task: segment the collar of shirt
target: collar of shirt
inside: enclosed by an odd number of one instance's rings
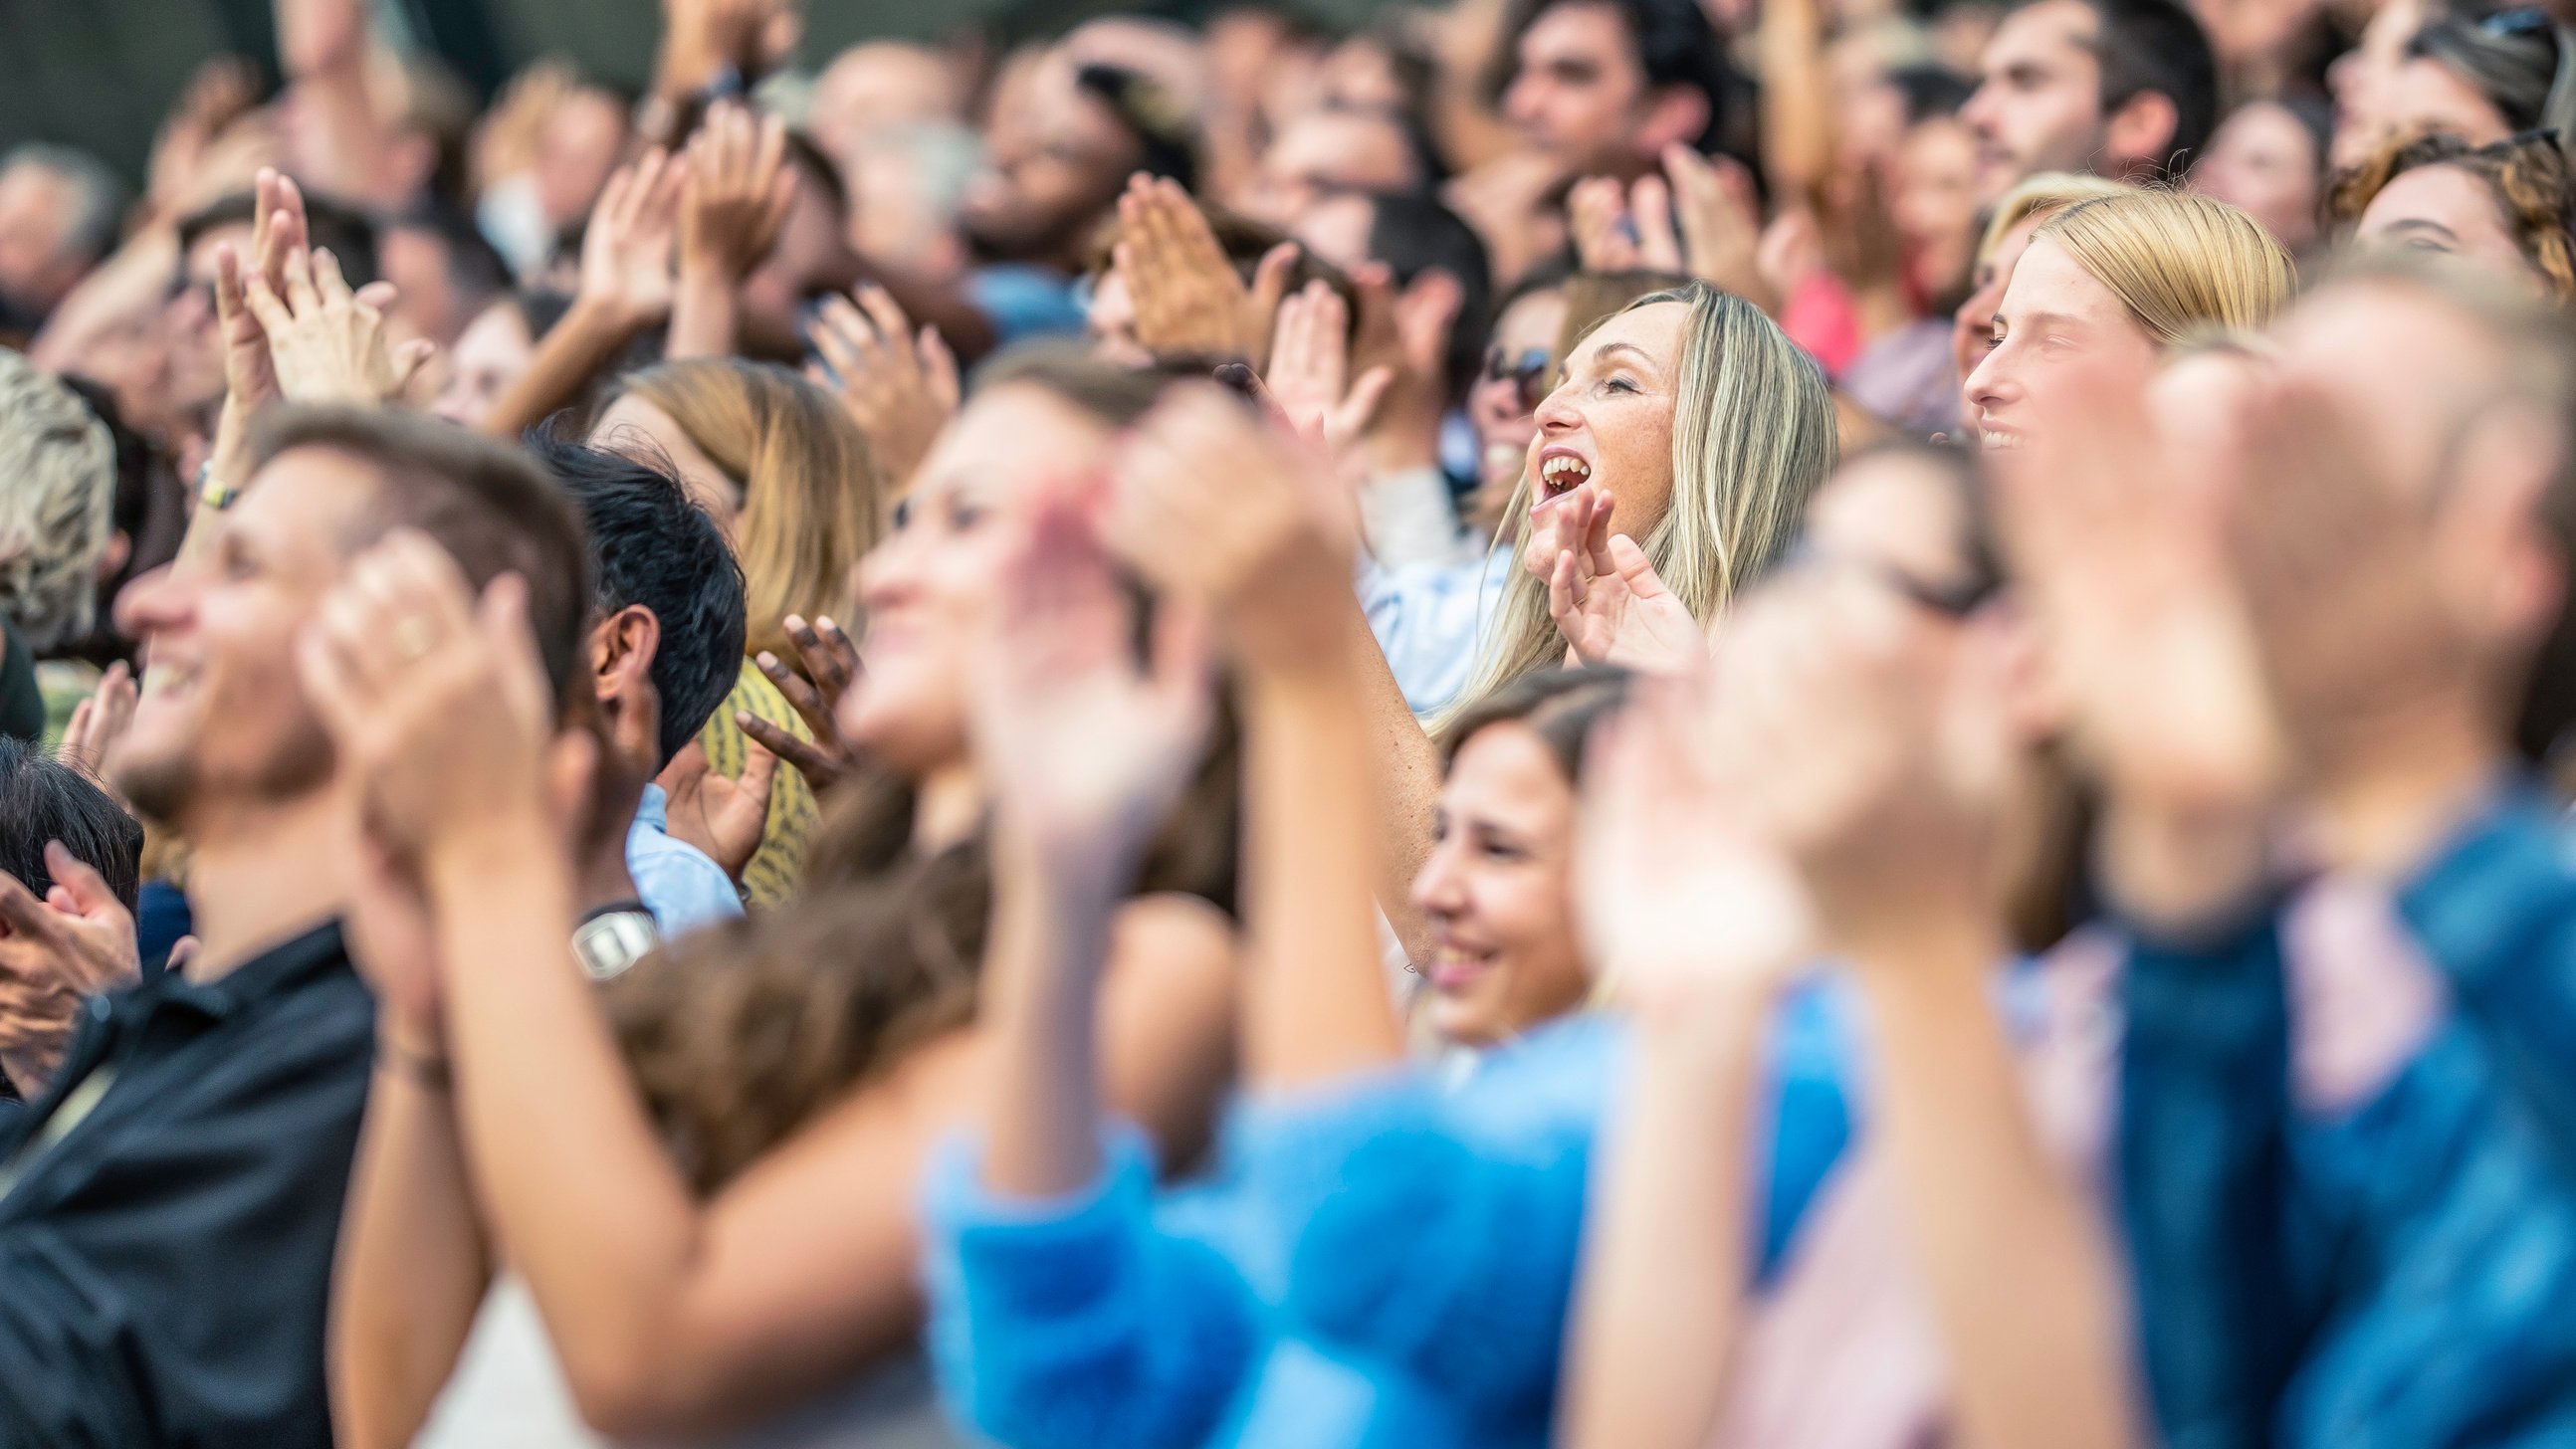
[[[635,813],[635,823],[661,834],[668,834],[666,792],[657,784],[648,784],[644,788]]]

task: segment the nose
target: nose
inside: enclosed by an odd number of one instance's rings
[[[1553,391],[1543,399],[1533,416],[1541,434],[1555,435],[1573,432],[1584,426],[1584,415],[1574,406],[1570,383]]]
[[[1993,86],[1981,82],[1959,112],[1960,120],[1979,138],[1990,138],[1994,133],[1992,114],[1994,104]]]
[[[167,629],[186,618],[188,591],[175,565],[164,565],[136,576],[119,592],[111,607],[111,616],[118,630],[129,638],[148,640],[152,633]]]
[[[1989,351],[1965,380],[1963,392],[1970,403],[1982,409],[1999,406],[2020,396],[2021,387],[2010,360],[2010,346],[2006,344]]]
[[[1458,845],[1454,839],[1438,843],[1426,859],[1413,884],[1410,897],[1416,909],[1432,917],[1445,920],[1455,918],[1465,911],[1465,891],[1457,866]]]
[[[881,542],[860,560],[854,571],[854,595],[861,610],[869,613],[908,597],[918,590],[921,577],[919,543],[911,531],[900,529],[887,534]]]

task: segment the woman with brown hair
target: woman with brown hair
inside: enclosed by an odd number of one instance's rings
[[[2366,163],[2338,179],[2332,195],[2332,213],[2360,242],[2455,254],[2525,285],[2536,285],[2550,299],[2563,303],[2576,294],[2576,241],[2571,241],[2571,223],[2576,223],[2576,181],[2565,153],[2547,134],[2531,134],[2477,147],[2449,134],[2425,136],[2385,146]]]
[[[614,451],[641,449],[659,455],[724,529],[742,566],[746,589],[747,657],[737,686],[699,735],[711,771],[738,779],[753,759],[739,716],[747,715],[807,740],[811,730],[781,690],[791,667],[778,661],[805,658],[796,635],[851,619],[850,581],[855,565],[880,538],[891,502],[864,435],[836,399],[786,368],[734,358],[670,361],[624,378],[591,432],[591,444]],[[743,883],[754,906],[775,906],[791,893],[817,813],[814,786],[794,769],[773,775],[769,809],[757,849],[746,858],[719,861]]]
[[[337,1295],[336,1404],[344,1444],[407,1443],[448,1378],[496,1262],[524,1281],[513,1377],[553,1376],[530,1327],[540,1326],[572,1405],[591,1426],[623,1438],[716,1440],[823,1402],[836,1430],[886,1408],[843,1401],[886,1390],[919,1324],[915,1182],[934,1139],[978,1108],[1000,1065],[975,1016],[988,926],[997,933],[986,775],[1024,762],[973,727],[971,653],[1011,559],[1009,524],[1039,479],[1105,464],[1114,435],[1150,406],[1161,379],[1050,356],[991,373],[927,460],[903,519],[858,571],[871,622],[869,672],[841,700],[842,735],[871,763],[851,784],[853,825],[826,859],[841,886],[638,967],[602,1005],[576,972],[550,969],[573,922],[547,849],[504,870],[515,886],[468,913],[458,898],[407,902],[437,924],[436,950],[376,963],[386,1039],[413,1068],[380,1081],[353,1189]],[[1166,1161],[1186,1161],[1202,1141],[1227,1064],[1237,945],[1228,915],[1232,832],[1214,765],[1206,796],[1175,811],[1196,844],[1148,856],[1110,912],[1099,1051],[1108,1102],[1146,1125]],[[441,752],[440,724],[418,721],[418,750]]]

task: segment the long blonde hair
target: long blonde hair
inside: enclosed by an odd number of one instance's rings
[[[1754,305],[1696,280],[1683,286],[1640,297],[1624,311],[1673,301],[1687,305],[1671,447],[1674,485],[1667,511],[1640,543],[1665,584],[1704,625],[1783,552],[1797,530],[1808,496],[1835,465],[1837,418],[1821,368]],[[1525,675],[1561,662],[1566,646],[1549,611],[1545,582],[1516,566],[1478,643],[1479,662],[1448,718]],[[1526,552],[1531,481],[1525,474],[1505,515],[1518,520],[1514,551]]]
[[[885,490],[863,432],[832,397],[786,368],[733,357],[668,361],[625,378],[622,389],[663,410],[743,493],[735,544],[746,584],[746,649],[795,660],[781,621],[788,615],[830,615],[856,633],[850,585],[854,565],[877,541],[883,530]]]
[[[2197,194],[2141,189],[2131,193],[2078,203],[2045,221],[2033,237],[2054,239],[2088,273],[2105,285],[2164,349],[2214,327],[2250,332],[2264,329],[2287,303],[2295,287],[2295,268],[2287,253],[2258,222],[2234,206]]]

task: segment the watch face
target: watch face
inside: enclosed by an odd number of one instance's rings
[[[659,943],[659,931],[651,916],[646,912],[620,911],[596,917],[577,928],[573,942],[575,955],[592,981],[605,982],[621,975]]]

